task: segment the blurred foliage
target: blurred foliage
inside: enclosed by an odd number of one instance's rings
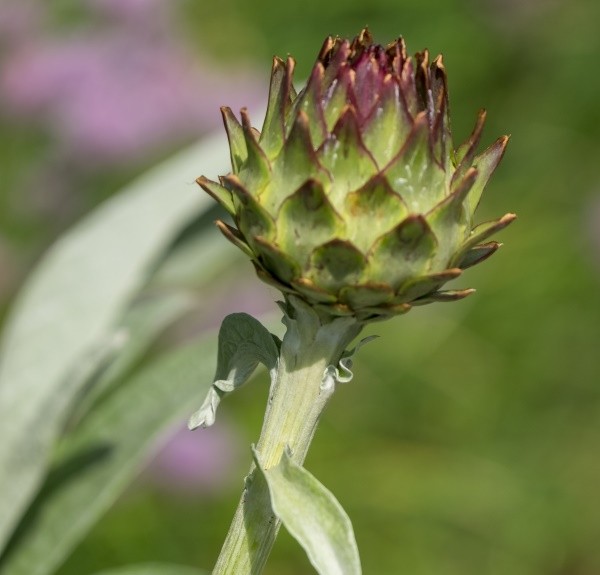
[[[599,247],[592,245],[590,206],[600,195],[600,78],[595,72],[600,51],[600,4],[595,0],[510,0],[409,2],[405,0],[277,2],[273,0],[221,0],[217,10],[214,3],[187,0],[180,3],[180,27],[201,53],[209,53],[227,65],[245,63],[267,76],[271,55],[292,53],[298,61],[298,78],[307,73],[325,34],[353,35],[366,23],[382,43],[404,34],[411,52],[426,47],[443,54],[449,75],[453,125],[457,141],[468,135],[479,105],[488,109],[487,143],[506,131],[513,136],[507,155],[489,185],[481,209],[481,220],[514,210],[521,219],[501,236],[506,245],[488,264],[468,272],[460,281],[479,290],[469,301],[410,312],[408,316],[370,329],[383,337],[360,352],[353,382],[340,388],[325,415],[306,467],[334,492],[352,518],[366,574],[455,575],[594,575],[600,571],[600,498],[600,358]],[[79,575],[130,561],[170,561],[208,568],[216,557],[236,503],[250,454],[236,464],[240,481],[213,497],[170,496],[140,480],[91,532],[58,574]],[[55,230],[56,223],[28,213],[27,196],[19,196],[14,183],[47,145],[43,133],[4,118],[0,143],[4,187],[0,193],[1,238],[13,247],[21,274]],[[266,395],[266,379],[236,393],[221,407],[221,415],[234,422],[246,446],[257,439]],[[268,566],[271,575],[299,575],[312,572],[302,551],[283,533]],[[87,187],[81,201],[87,210],[121,182],[122,171],[85,179]],[[64,25],[82,20],[64,0],[54,15]],[[242,270],[237,282],[256,282],[249,269]]]

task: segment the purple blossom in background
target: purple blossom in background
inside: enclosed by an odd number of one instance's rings
[[[4,44],[12,45],[26,40],[29,34],[37,32],[40,28],[40,11],[33,1],[23,0],[19,2],[5,1],[0,7],[0,47]]]
[[[144,474],[145,478],[167,492],[186,496],[197,494],[205,495],[218,492],[227,486],[228,479],[236,476],[233,469],[240,451],[240,442],[236,434],[222,417],[213,426],[196,433],[191,432],[184,426],[178,427],[161,447],[154,459],[150,462]]]
[[[246,313],[255,317],[261,317],[269,313],[274,314],[279,311],[275,303],[280,297],[280,293],[274,288],[265,285],[257,279],[251,264],[239,271],[236,281],[226,282],[219,286],[219,297],[206,308],[202,318],[202,328],[207,329],[218,329],[226,315],[233,313]]]
[[[20,12],[10,3],[1,8],[0,21],[11,14],[11,33],[3,32],[7,46],[0,78],[0,95],[6,113],[27,119],[36,118],[43,120],[67,156],[76,156],[78,160],[88,164],[122,163],[140,159],[157,148],[194,138],[220,125],[219,106],[228,104],[234,108],[254,104],[265,97],[252,74],[222,73],[217,67],[192,55],[181,40],[181,33],[172,27],[167,13],[171,3],[145,0],[92,0],[87,4],[97,12],[109,17],[109,24],[95,30],[58,37],[39,32],[39,13],[33,19],[24,8]]]

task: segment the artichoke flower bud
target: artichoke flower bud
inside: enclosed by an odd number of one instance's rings
[[[327,37],[305,87],[297,94],[292,83],[295,60],[274,58],[267,113],[261,133],[252,127],[246,109],[242,109],[240,123],[229,108],[221,108],[231,150],[232,173],[220,178],[220,184],[201,177],[197,182],[231,214],[236,226],[216,222],[223,234],[250,257],[260,278],[284,292],[298,296],[322,313],[338,316],[351,315],[364,322],[407,312],[413,305],[461,299],[474,290],[439,290],[445,283],[494,253],[501,244],[486,239],[515,220],[513,214],[474,227],[473,217],[484,187],[503,155],[508,139],[502,136],[481,154],[476,154],[486,114],[481,110],[473,133],[467,141],[454,150],[450,129],[446,72],[440,55],[430,64],[427,50],[408,57],[402,38],[385,47],[373,44],[368,29],[352,40]]]

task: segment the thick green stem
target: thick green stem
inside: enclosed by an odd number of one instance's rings
[[[288,328],[282,343],[276,379],[272,384],[262,430],[257,447],[262,465],[268,469],[278,464],[284,450],[288,447],[295,462],[302,464],[305,458],[321,414],[334,389],[324,375],[329,365],[336,365],[349,342],[359,333],[360,327],[353,319],[341,318],[324,322],[308,307],[297,301],[289,307],[290,315],[283,319]],[[212,575],[256,575],[262,572],[280,526],[280,522],[272,512],[267,485],[261,473],[253,465],[245,481],[245,488],[217,563]]]

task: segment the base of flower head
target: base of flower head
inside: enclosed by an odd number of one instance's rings
[[[392,293],[387,302],[381,302],[380,298],[382,290],[380,286],[357,286],[350,290],[346,290],[339,299],[319,291],[304,282],[300,288],[282,283],[274,277],[253,259],[257,275],[261,280],[282,292],[287,298],[291,297],[303,302],[321,316],[332,319],[338,317],[354,318],[361,324],[385,320],[397,315],[402,315],[409,312],[413,307],[435,302],[447,302],[460,300],[474,293],[475,289],[451,290],[442,290],[438,289],[444,283],[461,275],[462,270],[457,267],[438,274],[433,274],[408,282],[396,295]],[[360,293],[366,305],[358,306],[356,293]],[[344,294],[354,294],[354,299],[344,299]],[[380,302],[368,305],[369,295],[373,302]],[[496,243],[495,250],[500,246]]]

